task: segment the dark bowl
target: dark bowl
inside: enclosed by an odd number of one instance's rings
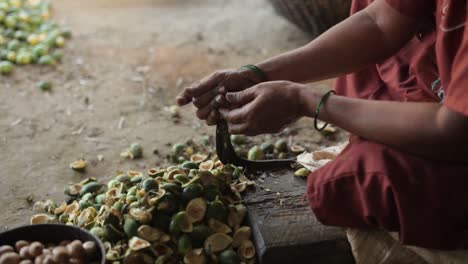
[[[94,241],[98,247],[97,259],[92,260],[99,262],[97,263],[105,264],[105,251],[102,242],[96,237],[87,231],[74,226],[59,224],[39,224],[37,225],[29,225],[16,228],[0,233],[0,245],[14,245],[16,241],[20,240],[35,241],[39,241],[43,243],[58,243],[64,240],[75,240],[77,239],[83,241]]]

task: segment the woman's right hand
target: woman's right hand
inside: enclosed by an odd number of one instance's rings
[[[206,120],[207,125],[215,125],[218,119],[218,114],[217,109],[222,106],[224,108],[230,108],[225,98],[225,94],[228,92],[235,92],[243,90],[255,85],[261,82],[254,72],[248,69],[241,69],[243,68],[235,70],[225,70],[217,71],[186,88],[177,96],[176,100],[178,105],[182,106],[193,102],[194,106],[198,109],[196,113],[197,117],[202,120]]]

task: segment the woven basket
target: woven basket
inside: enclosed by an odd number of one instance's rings
[[[314,36],[318,36],[319,35],[334,25],[348,17],[349,15],[351,0],[269,0],[273,5],[276,11],[281,15],[296,25],[303,30],[310,33]]]

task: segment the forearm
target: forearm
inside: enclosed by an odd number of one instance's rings
[[[398,19],[400,15],[381,1],[377,1],[366,9],[352,16],[323,34],[305,46],[269,59],[258,64],[266,73],[270,80],[286,80],[303,83],[327,79],[358,70],[365,66],[385,58],[397,51],[413,34],[412,21],[400,18],[397,26],[391,24]],[[385,16],[381,14],[385,11]]]
[[[338,96],[331,96],[326,102],[320,114],[320,119],[334,124],[352,133],[367,139],[397,148],[413,154],[442,160],[461,161],[467,162],[468,158],[468,141],[464,133],[468,132],[467,127],[453,126],[461,120],[452,120],[446,116],[453,115],[446,107],[436,103],[425,103],[419,102],[409,103],[355,99]],[[306,108],[306,115],[312,117],[315,107],[322,96],[316,92],[306,90],[305,98],[308,102]],[[457,117],[455,119],[463,119],[464,117]]]

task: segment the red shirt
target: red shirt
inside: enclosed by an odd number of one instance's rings
[[[351,97],[376,100],[407,101],[420,101],[438,102],[439,98],[431,89],[431,84],[438,79],[439,75],[437,70],[435,53],[434,49],[435,35],[434,24],[425,26],[432,30],[426,30],[426,34],[420,34],[407,43],[399,52],[388,58],[376,64],[367,67],[359,71],[340,77],[336,78],[334,90],[339,94]],[[351,9],[351,15],[367,7],[373,0],[354,0]]]
[[[437,33],[435,46],[438,67],[442,86],[445,92],[445,99],[444,104],[452,110],[468,116],[468,93],[466,92],[468,88],[468,33],[465,29],[467,14],[467,1],[457,0],[387,0],[387,2],[401,13],[414,18],[420,18],[435,11],[436,19],[436,29]]]

